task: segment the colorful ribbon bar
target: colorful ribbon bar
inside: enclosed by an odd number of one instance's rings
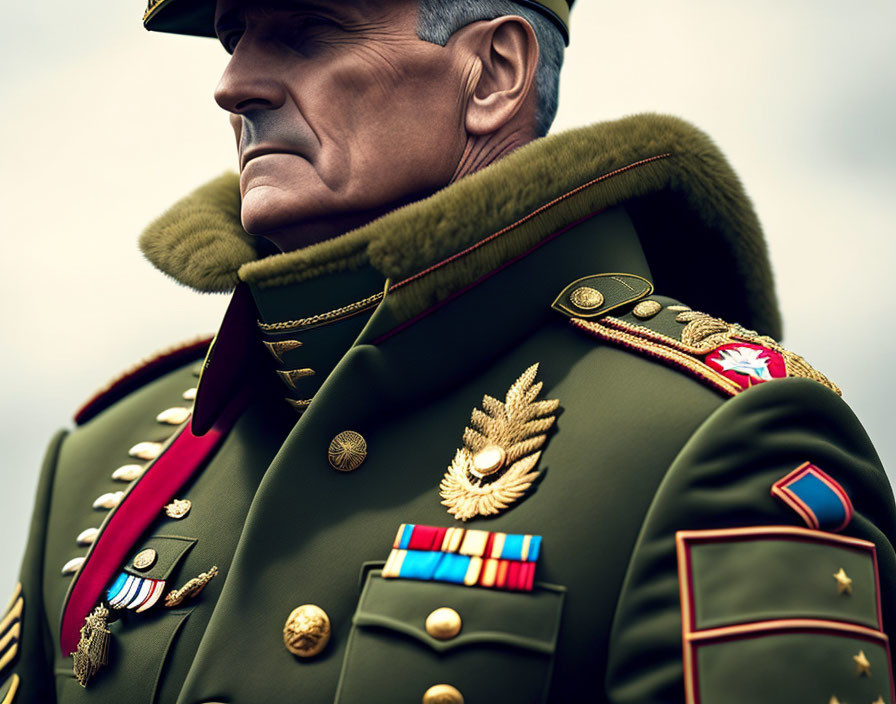
[[[497,533],[453,527],[445,528],[408,524],[402,524],[397,532],[393,547],[383,571],[383,577],[414,579],[520,591],[532,591],[542,536]]]
[[[138,577],[122,572],[106,592],[107,601],[113,609],[125,609],[135,610],[139,613],[147,610],[157,603],[165,588],[165,581]]]

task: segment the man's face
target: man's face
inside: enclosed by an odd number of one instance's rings
[[[243,0],[217,0],[216,27],[221,42],[232,55],[214,97],[230,114],[239,149],[243,225],[253,234],[266,235],[287,249],[330,236],[450,182],[464,148],[463,100],[466,68],[457,51],[420,40],[416,35],[417,0],[303,0],[256,3]]]

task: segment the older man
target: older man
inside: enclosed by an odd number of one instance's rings
[[[894,702],[886,625],[892,622],[896,524],[892,494],[869,441],[830,380],[772,339],[781,326],[762,235],[737,179],[708,138],[672,117],[643,116],[544,138],[553,116],[568,15],[566,3],[444,0],[370,2],[157,0],[145,14],[148,29],[217,36],[232,57],[215,94],[234,126],[241,170],[198,189],[149,227],[140,244],[159,269],[195,290],[234,292],[216,340],[178,346],[125,373],[87,403],[48,451],[20,582],[0,626],[0,664],[6,702],[482,702]]]

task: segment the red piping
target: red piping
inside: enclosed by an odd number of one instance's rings
[[[197,436],[192,433],[190,422],[186,424],[175,439],[125,495],[119,505],[107,519],[102,530],[72,584],[62,618],[60,641],[62,654],[68,655],[76,649],[84,619],[100,601],[104,589],[122,565],[135,544],[146,530],[160,515],[163,508],[203,465],[219,446],[249,401],[249,393],[245,391],[233,399],[212,428],[205,435]]]

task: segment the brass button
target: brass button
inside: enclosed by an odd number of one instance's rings
[[[123,497],[124,491],[116,491],[103,494],[95,499],[92,505],[93,509],[111,509],[116,507]]]
[[[77,537],[77,544],[80,546],[87,546],[94,543],[99,532],[99,528],[88,528],[81,532]]]
[[[62,567],[61,574],[65,576],[75,573],[80,567],[86,558],[83,556],[77,557],[70,560]]]
[[[286,621],[283,631],[283,638],[285,646],[291,653],[299,657],[305,658],[313,656],[321,652],[329,641],[331,630],[329,617],[324,610],[313,604],[306,604],[298,607],[292,611]]]
[[[473,457],[473,466],[472,473],[476,476],[481,478],[493,474],[502,468],[506,460],[506,452],[500,445],[491,444],[478,451]]]
[[[129,455],[136,458],[146,460],[154,460],[160,453],[162,448],[162,444],[157,442],[144,441],[136,444],[128,450]]]
[[[570,295],[570,300],[573,305],[582,310],[593,310],[599,308],[604,303],[604,296],[597,290],[591,287],[586,286],[582,286],[575,289]]]
[[[346,472],[355,470],[363,463],[367,455],[367,447],[365,439],[358,433],[350,430],[341,432],[331,441],[328,451],[328,460],[335,469]]]
[[[145,570],[150,568],[157,561],[157,552],[151,548],[147,548],[137,554],[133,561],[133,568],[140,570]]]
[[[460,691],[450,685],[444,684],[440,684],[429,688],[423,695],[422,704],[463,704],[464,699]]]
[[[460,633],[462,626],[462,621],[460,616],[456,610],[448,607],[443,607],[437,609],[430,613],[425,622],[425,629],[428,634],[433,637],[440,640],[448,640],[455,637]]]
[[[638,303],[633,310],[633,314],[638,318],[643,319],[647,319],[652,317],[659,313],[662,309],[662,305],[658,302],[654,300],[646,300]]]
[[[188,409],[183,407],[172,407],[160,412],[156,417],[156,421],[163,424],[172,425],[179,425],[186,421],[190,416],[192,412]]]
[[[164,507],[165,512],[168,517],[174,519],[182,519],[190,512],[192,505],[191,501],[186,499],[176,499],[172,502]]]
[[[111,478],[116,481],[129,482],[134,481],[142,475],[146,468],[144,465],[134,464],[128,464],[118,468],[112,473]]]

